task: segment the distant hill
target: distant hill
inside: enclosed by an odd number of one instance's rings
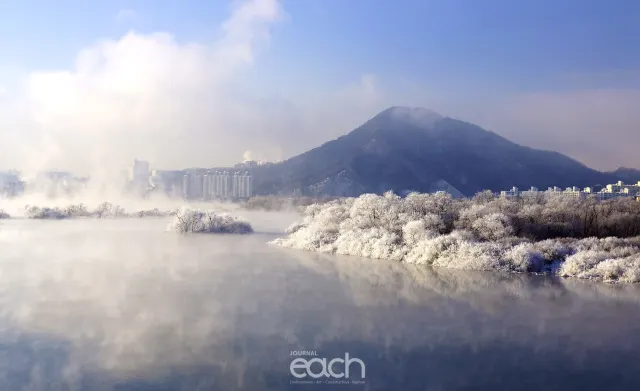
[[[608,173],[609,174],[616,178],[616,180],[620,180],[626,183],[630,184],[634,184],[640,181],[640,170],[631,168],[621,167],[616,170]]]
[[[429,192],[445,189],[455,195],[472,195],[484,189],[503,190],[516,186],[523,189],[532,186],[544,189],[550,186],[597,186],[617,180],[614,173],[602,173],[560,153],[534,149],[516,144],[496,134],[469,123],[443,116],[422,108],[392,107],[375,116],[364,124],[347,134],[311,150],[282,162],[254,168],[254,189],[257,194],[285,194],[353,196],[367,192],[380,193],[390,190],[400,193],[411,191]]]

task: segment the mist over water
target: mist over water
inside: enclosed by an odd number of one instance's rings
[[[180,235],[164,230],[169,219],[76,219],[57,221],[14,219],[0,221],[0,358],[0,389],[69,390],[122,390],[297,389],[310,386],[290,384],[291,350],[315,350],[321,358],[344,357],[345,352],[364,361],[367,367],[365,384],[355,389],[541,389],[633,389],[639,384],[637,350],[640,344],[636,326],[640,320],[640,287],[636,285],[613,285],[536,276],[461,271],[290,250],[265,244],[277,237],[300,216],[287,213],[241,211],[256,231],[250,235]]]

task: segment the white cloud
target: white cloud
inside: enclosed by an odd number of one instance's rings
[[[160,166],[178,166],[209,165],[237,160],[252,142],[244,137],[256,129],[245,129],[234,121],[247,107],[236,100],[228,99],[243,68],[252,64],[257,46],[269,39],[269,27],[277,21],[282,11],[276,0],[252,0],[237,6],[222,27],[224,33],[218,41],[210,43],[181,43],[168,33],[140,34],[132,31],[117,40],[104,40],[79,52],[73,69],[35,71],[27,77],[23,96],[14,96],[12,100],[26,102],[25,114],[11,123],[16,126],[8,129],[8,120],[3,118],[4,132],[0,130],[0,166],[17,166],[30,170],[49,168],[65,168],[85,171],[107,166],[120,167],[136,156],[149,159]]]
[[[257,98],[242,92],[248,90],[244,71],[257,61],[257,56],[269,40],[271,26],[282,18],[284,12],[277,0],[250,0],[238,5],[221,27],[222,37],[214,42],[181,42],[169,33],[142,34],[132,31],[117,39],[105,39],[78,52],[73,69],[35,71],[29,74],[22,96],[12,96],[12,106],[20,105],[21,111],[0,103],[0,110],[14,113],[10,128],[8,118],[0,118],[0,168],[17,167],[28,173],[46,169],[65,169],[96,175],[119,171],[136,157],[150,160],[155,168],[207,167],[241,161],[245,151],[249,150],[255,159],[281,160],[345,133],[357,126],[384,107],[376,79],[373,75],[363,75],[358,82],[322,95]]]

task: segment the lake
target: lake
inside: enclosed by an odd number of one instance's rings
[[[272,213],[247,212],[243,215],[255,226],[255,235],[184,235],[165,231],[168,219],[151,219],[34,221],[22,219],[0,220],[0,390],[313,390],[336,389],[392,390],[640,390],[640,286],[606,284],[544,276],[459,271],[289,250],[265,244],[279,236],[295,216]],[[326,363],[346,355],[363,363],[352,362],[347,380],[342,361],[334,361],[333,376],[312,377],[327,371]],[[291,363],[298,358],[297,365],[292,375]],[[304,364],[315,358],[308,370]]]

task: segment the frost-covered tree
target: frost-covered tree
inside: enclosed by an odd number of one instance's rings
[[[383,195],[368,194],[355,198],[338,199],[324,204],[314,204],[305,208],[303,221],[287,230],[287,236],[273,241],[278,245],[299,249],[387,259],[452,268],[522,272],[547,272],[569,277],[589,278],[607,281],[635,282],[640,280],[640,203],[627,200],[617,200],[598,202],[592,199],[573,199],[552,194],[547,196],[523,200],[498,199],[488,192],[484,192],[471,199],[456,200],[444,193],[430,194],[412,193],[403,198],[387,193]]]
[[[495,199],[496,199],[496,197],[494,193],[490,190],[484,190],[484,191],[477,193],[472,199],[473,203],[477,205],[483,205],[489,203]]]
[[[480,218],[474,221],[472,228],[478,237],[482,239],[495,241],[496,240],[505,238],[513,235],[515,231],[512,225],[511,220],[505,213],[491,213]]]
[[[173,220],[169,224],[169,230],[182,233],[211,233],[234,234],[243,234],[252,233],[253,229],[249,222],[227,214],[218,214],[213,211],[203,211],[186,208],[183,208],[173,216]]]

